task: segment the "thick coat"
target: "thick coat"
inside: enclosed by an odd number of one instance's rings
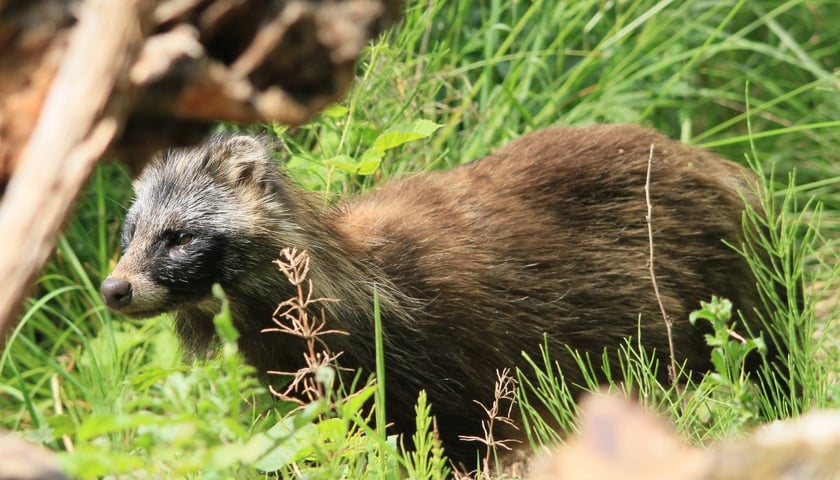
[[[480,435],[484,411],[473,401],[491,402],[496,369],[523,365],[522,351],[536,358],[545,337],[568,382],[581,382],[581,376],[565,347],[599,356],[633,336],[659,355],[663,379],[669,344],[649,272],[649,243],[645,194],[648,158],[653,145],[651,188],[653,237],[657,280],[665,310],[674,319],[673,340],[678,359],[698,373],[709,368],[709,353],[700,328],[688,324],[689,313],[714,294],[731,299],[756,332],[761,327],[752,310],[761,306],[753,275],[745,260],[722,241],[741,242],[743,199],[754,202],[751,173],[734,163],[640,127],[599,125],[586,127],[550,128],[526,135],[487,157],[449,170],[398,179],[332,208],[291,184],[261,140],[240,136],[215,136],[197,148],[172,151],[153,162],[136,182],[136,198],[125,219],[122,258],[102,288],[107,305],[135,317],[175,311],[177,332],[190,352],[203,352],[214,345],[212,317],[218,307],[209,290],[216,281],[229,295],[244,357],[260,371],[299,368],[303,347],[295,337],[259,332],[270,325],[275,306],[295,293],[272,262],[283,247],[292,246],[308,250],[315,295],[340,300],[326,305],[329,326],[350,333],[326,337],[333,351],[343,351],[342,365],[374,372],[373,288],[378,288],[383,320],[388,412],[398,431],[411,431],[418,390],[427,390],[448,453],[458,460],[473,460],[477,444],[458,441],[458,435]]]

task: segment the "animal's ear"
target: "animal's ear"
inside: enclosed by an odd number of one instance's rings
[[[245,135],[229,136],[222,140],[218,154],[216,172],[222,180],[231,185],[239,187],[247,187],[262,192],[270,188],[277,173],[277,169],[268,146],[263,139]]]

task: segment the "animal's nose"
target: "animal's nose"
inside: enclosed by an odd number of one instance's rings
[[[125,280],[112,278],[107,278],[102,282],[101,289],[101,294],[106,305],[110,308],[115,310],[119,310],[128,306],[132,300],[132,287],[131,283]]]

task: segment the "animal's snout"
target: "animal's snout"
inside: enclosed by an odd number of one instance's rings
[[[115,310],[119,310],[124,308],[131,304],[133,291],[132,284],[126,280],[114,278],[107,278],[102,282],[101,289],[101,294],[106,305],[110,308]]]

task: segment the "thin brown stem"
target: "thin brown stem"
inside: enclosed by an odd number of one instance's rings
[[[656,278],[654,264],[654,243],[653,238],[652,215],[653,210],[650,193],[650,186],[653,156],[654,154],[654,145],[651,143],[647,167],[647,172],[645,186],[645,194],[647,209],[646,219],[649,239],[649,258],[648,262],[649,270],[655,294],[665,324],[668,342],[670,362],[668,368],[669,381],[676,387],[676,381],[677,373],[672,330],[672,321],[667,313],[661,297]]]

